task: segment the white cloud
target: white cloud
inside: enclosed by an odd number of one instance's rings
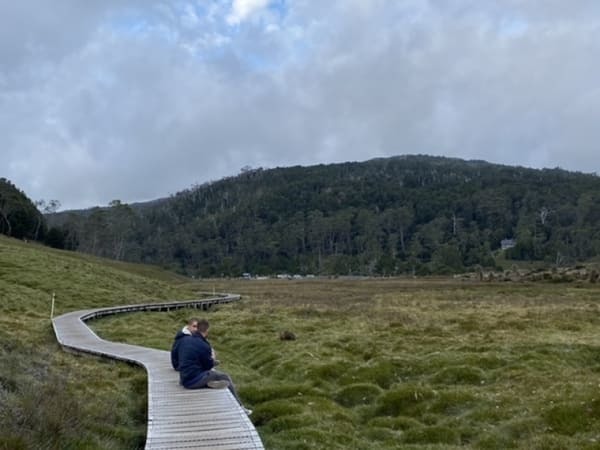
[[[580,0],[568,4],[552,0],[542,10],[534,0],[508,0],[504,2],[379,0],[367,4],[354,0],[274,2],[184,1],[176,2],[129,0],[83,3],[76,0],[56,0],[51,7],[40,7],[39,0],[25,0],[21,3],[4,2],[0,8],[0,177],[8,178],[33,199],[59,199],[65,208],[106,204],[116,198],[129,202],[161,197],[198,183],[237,173],[244,165],[267,167],[366,159],[405,153],[439,154],[504,163],[600,172],[596,143],[600,141],[600,97],[596,74],[600,69],[600,3]],[[234,16],[245,26],[228,26]]]
[[[268,6],[270,0],[234,0],[232,6],[231,13],[227,16],[227,22],[231,25],[237,25],[244,21],[254,14],[264,9]]]

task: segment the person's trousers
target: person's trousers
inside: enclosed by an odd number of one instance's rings
[[[234,397],[240,405],[242,404],[239,398],[234,385],[231,378],[227,373],[213,369],[205,373],[207,374],[193,385],[188,388],[191,389],[195,389],[204,388],[208,387],[207,383],[211,381],[219,381],[223,380],[228,382],[228,388]]]

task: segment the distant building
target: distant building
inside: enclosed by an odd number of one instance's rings
[[[501,249],[504,250],[512,248],[516,245],[516,240],[514,239],[505,239],[501,240]]]

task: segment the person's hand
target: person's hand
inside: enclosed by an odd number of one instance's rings
[[[211,349],[211,358],[213,359],[213,363],[215,367],[216,366],[220,364],[220,361],[216,358],[216,354],[214,350],[215,349]]]

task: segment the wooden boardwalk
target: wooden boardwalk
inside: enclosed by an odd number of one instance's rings
[[[116,359],[143,366],[148,373],[148,416],[146,449],[217,449],[222,450],[245,449],[264,449],[263,445],[254,426],[231,394],[228,389],[206,389],[188,390],[179,385],[179,375],[171,366],[169,352],[128,344],[112,342],[101,339],[85,324],[86,320],[119,313],[138,311],[162,311],[187,307],[206,309],[215,304],[226,303],[239,300],[239,295],[222,295],[200,300],[120,306],[112,308],[93,309],[71,312],[52,319],[53,326],[58,342],[67,351],[84,352]]]

